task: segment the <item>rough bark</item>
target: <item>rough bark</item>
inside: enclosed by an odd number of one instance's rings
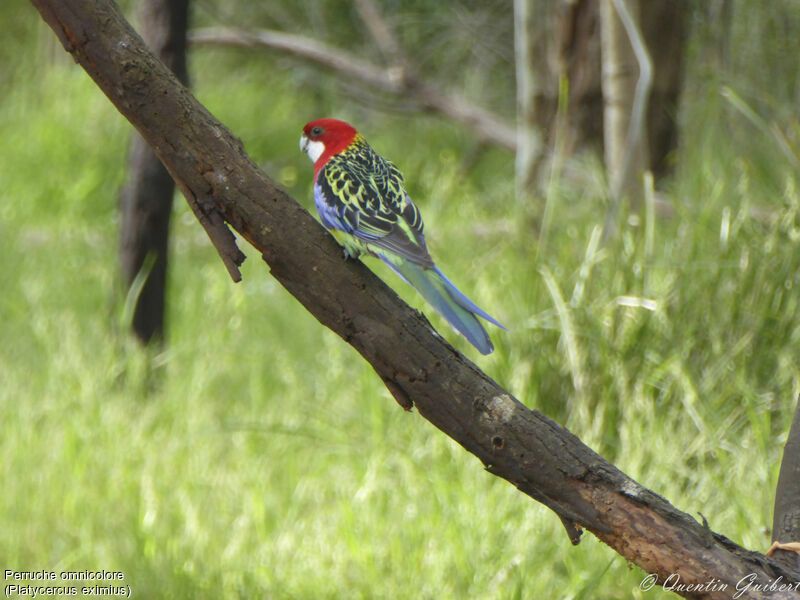
[[[134,131],[130,143],[128,163],[128,180],[120,195],[120,261],[124,286],[136,294],[132,315],[131,327],[138,339],[144,343],[163,338],[169,225],[174,187],[172,178],[144,139]],[[186,37],[189,0],[142,0],[139,11],[143,38],[160,60],[173,71],[181,82],[188,84],[186,60]],[[141,286],[133,284],[141,280]]]
[[[784,449],[776,492],[772,530],[772,540],[779,542],[800,542],[800,398],[798,400],[793,420]],[[800,569],[800,555],[796,552],[784,550],[776,550],[775,558],[790,567],[796,569]]]
[[[342,261],[340,248],[321,226],[252,162],[237,139],[199,103],[150,52],[109,0],[32,0],[67,49],[155,150],[194,207],[202,199],[205,212],[223,218],[261,252],[273,276],[324,325],[350,343],[369,363],[403,407],[416,406],[421,415],[478,457],[488,470],[556,511],[564,519],[584,526],[627,559],[663,580],[678,573],[684,585],[697,586],[679,593],[691,598],[729,598],[738,581],[750,574],[762,584],[800,580],[800,575],[758,553],[743,549],[670,505],[667,501],[638,484],[579,441],[574,435],[537,411],[532,412],[445,342],[424,319],[358,261]],[[740,598],[794,598],[798,595],[784,589],[771,594],[749,589]],[[229,256],[228,246],[220,251]]]

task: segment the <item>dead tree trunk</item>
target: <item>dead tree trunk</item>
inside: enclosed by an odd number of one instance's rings
[[[235,137],[200,104],[150,52],[110,0],[32,0],[66,48],[156,152],[176,181],[217,247],[230,274],[236,278],[241,257],[223,219],[261,252],[273,276],[323,324],[338,334],[364,357],[404,408],[416,407],[421,415],[480,459],[486,469],[554,510],[565,522],[585,527],[631,562],[638,564],[660,582],[677,573],[683,585],[678,592],[692,598],[730,598],[746,574],[760,585],[800,580],[800,574],[737,545],[670,505],[665,499],[641,486],[584,445],[578,438],[537,411],[531,411],[439,337],[422,315],[413,310],[359,261],[341,261],[341,249],[323,228],[254,164]],[[737,597],[783,599],[798,597],[785,587],[767,592],[750,587]]]
[[[120,195],[120,259],[123,281],[129,293],[135,294],[131,323],[134,334],[143,343],[162,338],[164,329],[165,293],[167,268],[169,223],[174,191],[174,182],[165,167],[138,133],[134,131],[131,139],[128,162],[128,180]],[[176,75],[181,82],[188,84],[186,60],[186,38],[189,0],[142,0],[140,7],[142,36],[153,51]]]

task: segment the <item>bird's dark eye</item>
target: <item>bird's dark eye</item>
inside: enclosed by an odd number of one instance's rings
[[[314,136],[319,136],[323,131],[321,127],[317,126],[311,130],[311,134]]]

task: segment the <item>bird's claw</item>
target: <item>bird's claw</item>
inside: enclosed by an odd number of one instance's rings
[[[768,557],[772,556],[775,550],[781,550],[792,551],[800,554],[800,542],[795,542],[781,543],[775,540],[772,545],[765,554]]]

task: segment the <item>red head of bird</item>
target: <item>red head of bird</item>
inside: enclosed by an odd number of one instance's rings
[[[314,164],[315,177],[331,157],[343,151],[351,144],[358,133],[356,129],[347,123],[336,119],[324,118],[312,121],[305,125],[300,140],[300,149],[307,154]]]

